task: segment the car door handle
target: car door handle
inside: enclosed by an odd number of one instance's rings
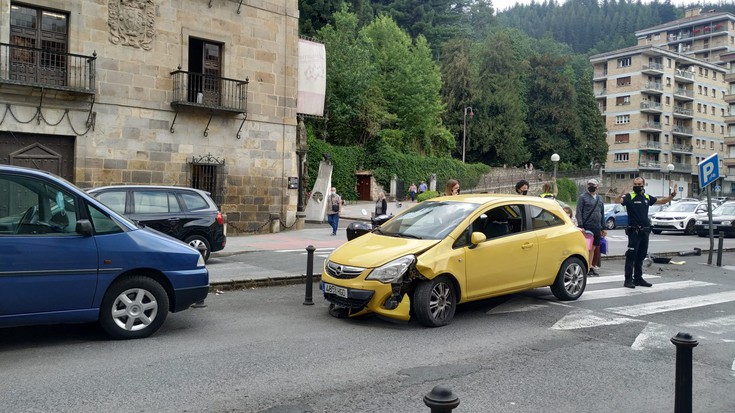
[[[179,218],[169,218],[168,221],[178,221],[181,219]]]
[[[529,249],[533,247],[534,245],[534,243],[526,243],[521,246],[522,249]]]

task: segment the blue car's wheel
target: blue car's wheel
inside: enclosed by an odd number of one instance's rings
[[[616,227],[615,219],[611,217],[607,219],[606,224],[606,228],[610,230],[615,229]]]

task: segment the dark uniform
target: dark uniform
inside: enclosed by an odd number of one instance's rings
[[[625,233],[628,237],[628,248],[626,252],[625,269],[625,282],[633,281],[636,285],[641,282],[643,273],[642,264],[647,255],[649,239],[649,235],[651,231],[651,225],[648,216],[649,206],[656,203],[657,198],[644,193],[639,195],[632,192],[623,196],[622,203],[626,208],[628,217],[628,226]]]

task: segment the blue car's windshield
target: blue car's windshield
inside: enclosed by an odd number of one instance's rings
[[[478,204],[446,201],[441,202],[435,201],[424,201],[405,213],[391,220],[380,227],[379,233],[383,235],[423,239],[442,239],[453,230],[461,222],[478,207]]]

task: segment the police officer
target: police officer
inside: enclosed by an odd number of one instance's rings
[[[668,203],[676,196],[677,192],[675,187],[667,197],[658,198],[646,194],[644,188],[645,180],[639,176],[633,180],[633,191],[629,193],[620,193],[615,200],[615,203],[620,203],[626,207],[628,218],[628,226],[625,231],[628,238],[628,245],[626,253],[624,287],[631,288],[638,286],[650,287],[653,285],[642,278],[643,271],[642,265],[648,251],[649,235],[651,231],[651,226],[648,216],[649,205]]]

